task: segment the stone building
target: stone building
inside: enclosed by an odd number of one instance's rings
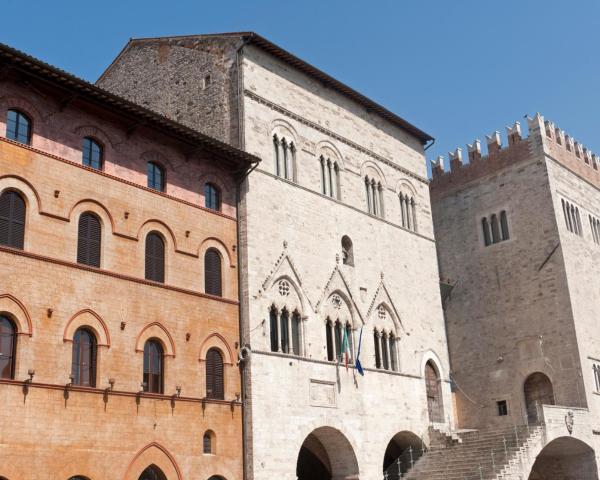
[[[241,386],[237,362],[239,335],[236,198],[236,184],[259,159],[172,121],[8,47],[0,46],[0,363],[0,478],[6,480],[91,480],[238,479],[242,477],[242,437]]]
[[[447,430],[454,419],[448,374],[449,369],[424,152],[431,137],[404,120],[331,77],[253,32],[131,40],[98,81],[98,85],[262,158],[261,164],[247,177],[240,201],[242,339],[252,352],[244,364],[246,479],[378,479],[410,464],[409,455],[429,442],[428,427],[433,424]],[[359,345],[364,377],[353,368]],[[350,366],[345,367],[344,338],[348,337]]]
[[[464,428],[489,428],[500,431],[520,431],[521,441],[533,431],[534,438],[525,445],[508,478],[589,480],[598,478],[597,459],[600,451],[600,336],[597,326],[600,310],[597,274],[600,264],[600,159],[553,124],[537,115],[528,119],[528,137],[523,139],[519,123],[507,129],[509,143],[503,147],[498,131],[487,137],[488,154],[483,157],[479,140],[468,146],[468,162],[459,149],[450,154],[451,171],[444,171],[443,161],[434,162],[431,186],[432,208],[442,282],[452,371],[455,388],[458,425]],[[520,425],[528,425],[526,434]]]

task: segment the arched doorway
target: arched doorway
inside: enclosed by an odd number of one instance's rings
[[[167,478],[160,468],[155,465],[151,465],[145,469],[140,476],[138,480],[167,480]]]
[[[424,453],[424,445],[420,437],[413,433],[408,431],[404,431],[396,434],[389,442],[384,455],[383,468],[384,478],[386,473],[389,480],[400,479],[402,474],[406,473]]]
[[[353,449],[347,438],[337,429],[330,427],[321,427],[316,429],[306,437],[299,452],[296,469],[297,480],[358,480],[359,476],[358,463]]]
[[[594,450],[590,446],[583,442],[572,437],[560,437],[547,444],[537,457],[529,476],[529,480],[544,480],[548,479],[559,480],[598,480],[598,473]]]
[[[555,404],[552,384],[549,378],[544,374],[540,372],[535,372],[527,377],[524,384],[524,392],[528,423],[535,424],[539,422],[539,412],[538,410],[541,405],[553,405]]]
[[[430,422],[435,423],[444,423],[444,414],[439,372],[433,362],[428,361],[425,366],[425,378],[428,413]]]

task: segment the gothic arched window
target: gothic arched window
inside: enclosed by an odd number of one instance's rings
[[[3,355],[0,355],[0,378],[5,379],[14,379],[15,369],[15,362],[17,342],[17,330],[13,321],[5,315],[0,315],[0,351]]]
[[[150,339],[145,342],[144,349],[143,382],[145,392],[156,393],[162,394],[164,390],[164,351],[160,342],[156,339]]]
[[[75,385],[92,387],[96,387],[96,370],[97,344],[95,335],[88,329],[84,327],[76,330],[73,338],[72,353],[72,381]]]
[[[206,397],[213,399],[224,399],[224,383],[223,358],[220,352],[215,348],[210,348],[206,355]]]

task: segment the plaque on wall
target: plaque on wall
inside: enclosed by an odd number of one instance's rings
[[[310,386],[309,390],[310,400],[310,405],[319,407],[336,408],[336,395],[335,382],[325,381],[313,379],[310,379]]]

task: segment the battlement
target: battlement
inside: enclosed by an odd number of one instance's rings
[[[527,117],[528,137],[523,137],[520,123],[516,122],[511,126],[506,126],[506,146],[503,145],[499,130],[485,136],[487,147],[487,155],[482,155],[481,142],[478,138],[467,146],[468,161],[464,161],[462,149],[458,147],[448,155],[448,162],[442,155],[431,161],[432,177],[430,188],[432,195],[437,195],[498,171],[512,164],[536,157],[542,158],[542,155],[547,155],[600,188],[599,157],[550,121],[545,120],[538,112],[534,117]]]

